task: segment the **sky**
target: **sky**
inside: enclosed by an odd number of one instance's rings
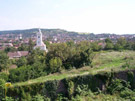
[[[135,0],[0,0],[0,30],[14,30],[19,29],[40,28],[50,28],[48,29],[57,28],[64,29],[70,31],[83,32],[96,33],[94,34],[105,33],[126,34],[135,34]]]

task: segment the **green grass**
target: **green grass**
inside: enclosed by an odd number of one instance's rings
[[[51,74],[47,76],[40,77],[36,79],[32,79],[25,82],[22,82],[14,83],[13,86],[16,86],[29,85],[34,83],[45,82],[49,80],[60,80],[66,78],[73,77],[81,75],[87,75],[89,74],[94,75],[102,71],[106,71],[107,72],[111,71],[112,68],[115,71],[122,71],[128,68],[122,68],[122,65],[128,60],[126,59],[133,61],[135,60],[135,52],[133,51],[129,51],[117,52],[113,51],[111,52],[107,52],[103,51],[103,52],[96,53],[96,55],[94,59],[92,64],[93,66],[93,68],[92,68],[88,66],[78,69],[74,69],[69,71],[63,71],[60,73]]]

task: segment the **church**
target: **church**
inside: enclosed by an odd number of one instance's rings
[[[37,32],[36,43],[36,47],[35,45],[34,49],[39,48],[41,50],[43,50],[47,52],[46,46],[42,40],[42,33],[40,29],[39,30],[38,34]]]

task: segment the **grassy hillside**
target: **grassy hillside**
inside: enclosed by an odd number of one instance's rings
[[[45,82],[49,80],[60,80],[66,78],[73,77],[81,75],[85,75],[89,74],[94,75],[98,73],[103,71],[107,72],[111,71],[112,68],[115,71],[122,71],[128,69],[132,69],[134,68],[133,64],[134,65],[132,61],[134,61],[135,59],[135,52],[133,51],[124,51],[120,52],[116,51],[109,52],[101,51],[103,52],[94,53],[96,54],[94,59],[93,60],[92,67],[89,66],[81,68],[82,69],[75,69],[68,71],[63,71],[60,73],[51,74],[47,76],[36,78],[38,79],[29,80],[25,82],[20,82],[13,84],[13,86],[17,86],[28,85],[35,83],[41,82]],[[126,63],[132,64],[131,65],[131,67],[126,68]]]

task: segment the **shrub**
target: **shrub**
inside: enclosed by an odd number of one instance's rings
[[[111,94],[115,94],[115,93],[123,91],[128,88],[130,87],[129,83],[123,80],[115,79],[113,80],[112,81],[108,87],[107,86],[107,91]]]
[[[15,100],[11,97],[5,97],[7,98],[3,98],[2,101],[13,101]],[[16,99],[16,101],[17,101],[17,100]]]
[[[0,79],[4,79],[6,82],[8,79],[8,74],[3,72],[1,73],[0,74]]]
[[[1,79],[0,80],[0,99],[1,101],[4,96],[6,94],[4,93],[5,89],[5,80]]]
[[[124,91],[120,92],[120,97],[131,100],[131,101],[135,101],[135,92],[133,92],[133,91],[129,89],[125,89]]]
[[[75,91],[77,95],[85,96],[88,95],[94,96],[93,95],[91,91],[88,87],[88,85],[85,85],[81,84],[83,85],[78,85]]]
[[[44,97],[39,94],[38,94],[32,98],[32,101],[44,101]]]
[[[55,81],[50,81],[46,82],[42,90],[42,94],[43,96],[47,96],[51,98],[52,100],[56,98],[57,94],[56,89],[57,91],[58,85],[58,81],[54,80]]]
[[[134,73],[130,71],[127,73],[128,82],[130,83],[131,87],[131,89],[134,89],[135,88],[135,84],[133,83],[135,83],[134,78]]]

